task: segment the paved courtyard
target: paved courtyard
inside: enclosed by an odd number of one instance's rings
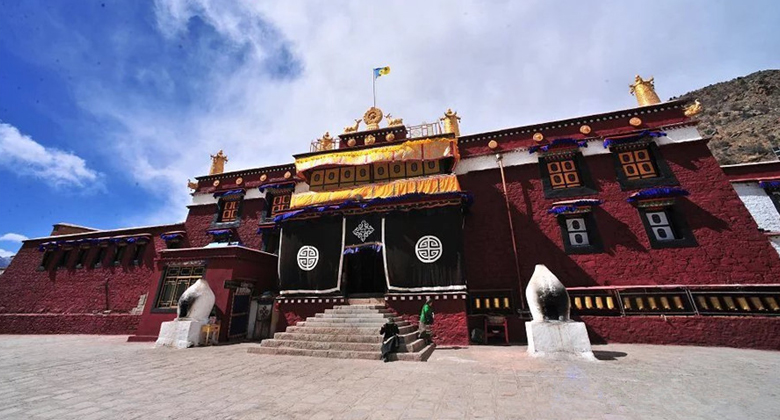
[[[780,352],[711,348],[633,345],[595,346],[600,362],[539,360],[526,356],[524,347],[481,347],[437,349],[427,363],[361,361],[247,354],[247,344],[181,350],[153,349],[149,343],[125,343],[125,337],[101,336],[0,336],[0,419],[169,419],[463,419],[468,418],[515,419],[776,419],[780,414]]]

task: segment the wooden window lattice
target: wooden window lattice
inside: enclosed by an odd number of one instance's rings
[[[658,177],[658,173],[652,161],[651,155],[648,149],[641,149],[639,150],[635,150],[620,152],[618,155],[623,171],[627,179],[630,180],[653,178]]]
[[[546,163],[550,179],[552,189],[562,189],[583,186],[576,166],[574,160],[559,160]]]
[[[156,307],[159,308],[177,308],[179,299],[185,290],[196,281],[203,276],[206,267],[200,266],[192,267],[167,267]]]

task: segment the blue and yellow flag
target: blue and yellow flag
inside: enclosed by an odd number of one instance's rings
[[[376,68],[373,69],[374,76],[374,80],[375,79],[383,75],[386,75],[390,73],[390,69],[389,65],[384,67]]]

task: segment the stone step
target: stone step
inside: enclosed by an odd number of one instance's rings
[[[328,342],[357,343],[382,343],[382,336],[378,334],[368,335],[342,334],[309,334],[293,332],[279,332],[274,335],[274,340],[305,341]],[[416,330],[409,333],[398,335],[402,344],[412,343],[418,339]]]
[[[382,342],[372,343],[355,343],[333,342],[307,341],[301,341],[274,339],[266,339],[261,342],[261,347],[280,347],[304,349],[317,350],[357,351],[362,351],[371,352],[369,351],[381,352]],[[417,339],[410,344],[400,344],[398,348],[397,352],[418,352],[425,347],[424,340]]]
[[[266,347],[259,346],[247,349],[249,353],[273,355],[285,355],[304,356],[349,359],[381,360],[381,353],[373,351],[372,352],[354,351],[322,350],[303,349],[283,347]]]
[[[370,304],[353,304],[351,305],[336,305],[332,308],[337,309],[370,309],[374,310],[387,309],[386,305]]]
[[[428,360],[428,359],[435,349],[436,345],[435,344],[431,344],[423,348],[421,351],[410,353],[405,353],[401,352],[397,353],[391,353],[388,358],[388,360],[393,361],[409,361],[424,362]]]
[[[285,332],[276,333],[273,339],[263,340],[260,346],[248,349],[250,353],[277,355],[287,355],[355,359],[380,360],[382,337],[378,332],[389,318],[394,318],[399,327],[400,344],[398,351],[390,355],[390,360],[409,361],[426,361],[435,348],[434,344],[426,346],[424,340],[417,339],[417,326],[408,321],[401,320],[397,314],[383,305],[371,304],[336,306],[287,328]]]
[[[346,308],[335,308],[331,309],[325,309],[323,313],[330,314],[354,314],[358,313],[375,314],[392,314],[393,312],[389,309],[385,308],[381,309],[368,309]]]
[[[304,321],[299,321],[296,325],[304,324],[305,325],[317,326],[334,325],[334,326],[347,325],[366,324],[366,326],[382,326],[387,323],[387,319],[367,318],[323,318],[309,317]],[[399,326],[409,325],[410,321],[400,320],[395,323]]]
[[[379,313],[371,312],[369,313],[319,313],[315,314],[314,318],[350,318],[354,317],[367,318],[374,318],[382,320],[386,320],[388,318],[395,318],[395,315],[391,313]]]
[[[287,332],[297,332],[309,334],[351,334],[374,335],[378,335],[379,327],[370,325],[366,326],[315,326],[304,325],[302,326],[296,325],[287,328]],[[406,334],[417,330],[417,326],[409,325],[399,327],[399,334]]]

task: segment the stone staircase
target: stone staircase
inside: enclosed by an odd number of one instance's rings
[[[390,355],[389,360],[410,361],[426,361],[435,348],[435,344],[425,345],[424,340],[417,339],[417,326],[395,318],[395,314],[384,305],[345,305],[334,307],[287,328],[285,332],[276,333],[273,339],[264,339],[259,346],[248,349],[249,353],[310,356],[335,358],[381,360],[382,337],[379,333],[380,327],[386,323],[388,318],[394,317],[399,328],[400,341],[398,351]]]

